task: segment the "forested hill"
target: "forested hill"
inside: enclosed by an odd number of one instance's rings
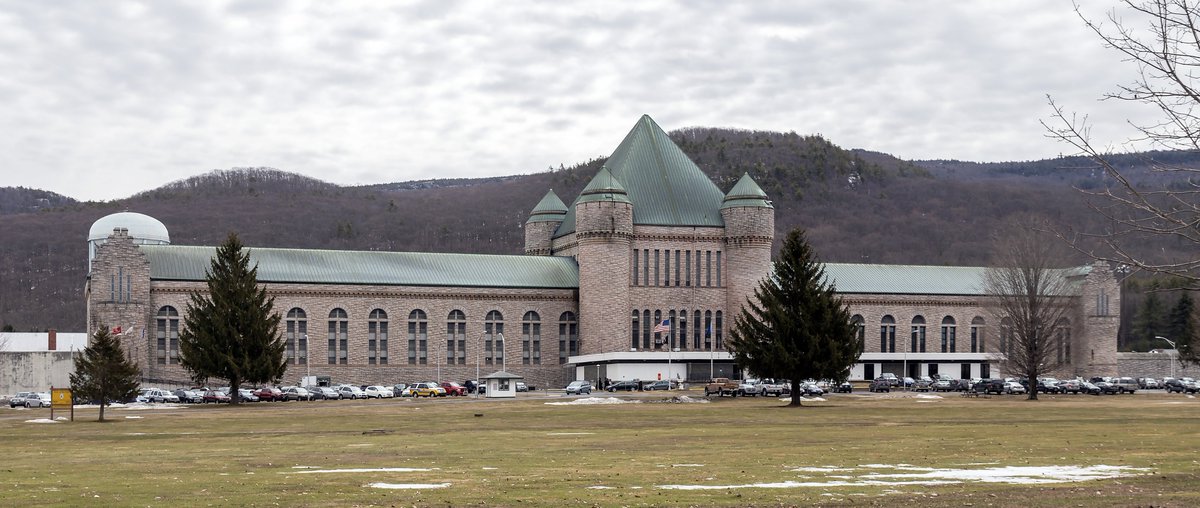
[[[79,202],[43,191],[15,188],[0,189],[0,214],[5,224],[0,245],[0,323],[21,331],[51,328],[80,332],[84,324],[83,286],[86,274],[86,237],[91,223],[108,214],[125,210],[149,214],[165,223],[175,245],[215,245],[230,232],[237,232],[248,246],[373,250],[520,254],[523,249],[523,223],[548,188],[570,203],[603,162],[603,158],[517,176],[393,183],[348,188],[279,170],[256,168],[211,172],[113,202]],[[906,162],[890,155],[861,150],[845,150],[820,137],[787,133],[688,127],[670,135],[724,192],[746,171],[752,174],[776,206],[777,240],[792,228],[803,227],[824,261],[842,262],[977,265],[989,262],[988,233],[1003,220],[1024,213],[1042,214],[1077,228],[1094,228],[1099,222],[1073,186],[1093,188],[1106,182],[1086,161],[1071,159],[994,164],[941,161]],[[1174,253],[1188,246],[1156,245],[1155,249]],[[1138,166],[1137,174],[1152,174]],[[1197,161],[1196,156],[1175,161]]]

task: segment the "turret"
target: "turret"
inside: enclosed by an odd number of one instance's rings
[[[1080,375],[1117,376],[1117,337],[1120,324],[1121,296],[1119,283],[1107,262],[1096,260],[1084,278],[1080,299],[1079,318],[1083,321],[1082,326],[1074,326],[1080,335],[1070,353],[1070,365],[1063,367]]]
[[[750,176],[747,172],[724,197],[720,212],[725,224],[726,282],[726,310],[729,323],[739,314],[748,297],[752,297],[759,282],[771,273],[771,250],[774,233],[774,210],[765,193]]]
[[[629,302],[630,253],[633,230],[633,206],[624,188],[613,176],[607,167],[603,167],[581,193],[575,205],[576,236],[578,248],[580,317],[579,322],[581,355],[620,350],[627,346],[630,322],[626,317],[630,311]]]
[[[534,208],[525,224],[525,255],[552,255],[551,243],[554,233],[563,221],[567,211],[567,206],[551,189]]]

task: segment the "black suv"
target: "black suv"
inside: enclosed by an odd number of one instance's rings
[[[973,391],[979,393],[990,393],[1001,394],[1005,393],[1005,383],[1003,379],[989,378],[991,379],[984,379],[973,386]]]

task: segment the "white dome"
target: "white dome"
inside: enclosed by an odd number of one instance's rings
[[[89,230],[88,241],[92,242],[98,240],[102,242],[110,236],[115,228],[127,228],[130,237],[154,243],[170,243],[168,231],[164,224],[150,216],[134,212],[119,212],[101,218],[94,222]]]

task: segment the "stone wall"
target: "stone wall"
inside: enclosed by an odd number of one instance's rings
[[[1167,350],[1163,352],[1155,353],[1141,353],[1121,352],[1116,354],[1118,370],[1118,375],[1125,377],[1151,377],[1159,379],[1165,377],[1190,377],[1195,379],[1200,378],[1200,368],[1195,365],[1182,366],[1176,361],[1177,357],[1174,351]]]

